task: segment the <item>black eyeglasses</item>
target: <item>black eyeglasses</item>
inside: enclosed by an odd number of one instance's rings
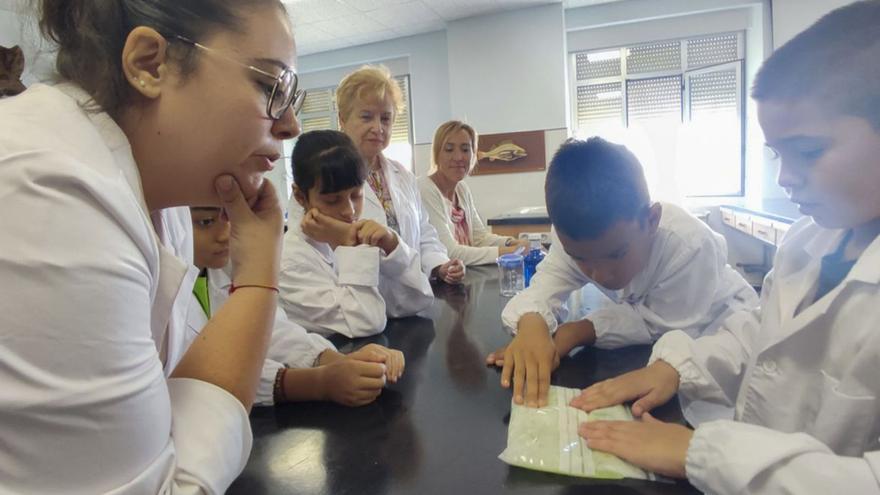
[[[299,115],[307,94],[305,90],[298,90],[298,77],[292,69],[286,68],[278,76],[224,54],[218,50],[203,45],[182,36],[176,35],[175,38],[180,41],[191,45],[197,48],[248,69],[275,80],[267,102],[266,112],[270,119],[277,120],[281,118],[291,106],[295,115]]]

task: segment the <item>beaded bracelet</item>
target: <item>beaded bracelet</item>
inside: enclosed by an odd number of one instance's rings
[[[273,399],[276,404],[281,403],[286,401],[286,394],[284,386],[284,382],[287,368],[280,368],[276,374],[276,375],[273,387]]]

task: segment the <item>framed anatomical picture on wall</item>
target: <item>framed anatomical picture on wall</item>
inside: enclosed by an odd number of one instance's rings
[[[546,166],[545,145],[545,131],[526,131],[518,132],[480,135],[478,144],[477,163],[470,175],[480,175],[521,172],[545,170]]]

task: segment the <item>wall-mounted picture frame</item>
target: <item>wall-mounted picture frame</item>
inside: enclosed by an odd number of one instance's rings
[[[524,131],[505,133],[480,135],[477,154],[477,163],[470,175],[482,175],[540,171],[546,169],[545,143],[545,131]]]

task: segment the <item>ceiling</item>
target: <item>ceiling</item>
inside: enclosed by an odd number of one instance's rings
[[[299,55],[304,55],[445,29],[449,21],[480,15],[546,4],[563,4],[564,8],[574,8],[623,0],[282,0],[288,8],[294,24]],[[28,0],[0,0],[0,10],[19,11],[28,5]]]
[[[611,2],[621,0],[283,0],[287,6],[294,23],[299,55],[304,55],[444,29],[449,21],[485,14],[540,5],[562,3],[566,9]]]

